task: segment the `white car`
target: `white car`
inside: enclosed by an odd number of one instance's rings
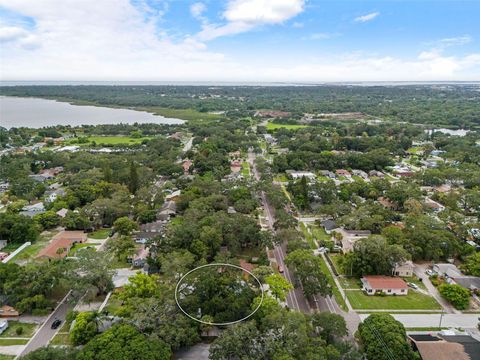
[[[419,288],[417,285],[411,282],[410,282],[406,284],[408,285],[408,286],[416,290]]]
[[[433,276],[434,274],[434,272],[432,270],[428,269],[424,272],[429,276]]]

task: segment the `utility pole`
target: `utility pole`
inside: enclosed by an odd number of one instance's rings
[[[439,328],[439,330],[441,330],[441,325],[444,312],[443,309],[440,315]]]

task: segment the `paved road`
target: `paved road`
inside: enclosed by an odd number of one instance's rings
[[[414,268],[414,272],[417,277],[420,278],[427,289],[430,295],[432,295],[436,300],[443,308],[446,313],[453,314],[460,314],[461,312],[457,310],[447,301],[440,295],[437,289],[431,282],[429,278],[425,273],[425,271],[428,267],[427,265],[419,264],[415,264]]]
[[[30,340],[21,353],[20,356],[23,356],[41,347],[46,346],[55,335],[61,327],[65,321],[68,310],[71,309],[71,305],[67,302],[67,298],[70,292],[62,301],[57,307],[50,315],[40,328]],[[62,321],[62,325],[58,328],[54,330],[50,328],[52,324],[55,319],[59,319]]]
[[[470,328],[476,328],[479,322],[478,318],[478,314],[410,314],[391,314],[394,318],[402,323],[406,327],[412,328],[413,327],[439,327],[441,318],[441,327]],[[362,321],[370,315],[368,314],[359,314]]]

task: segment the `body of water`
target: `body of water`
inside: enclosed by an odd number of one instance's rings
[[[91,106],[79,106],[47,99],[0,96],[0,126],[7,128],[16,127],[22,127],[39,128],[48,126],[63,125],[77,126],[82,125],[117,124],[122,123],[132,124],[136,122],[141,123],[170,124],[181,124],[185,122],[179,119],[162,117],[147,112],[131,110]]]

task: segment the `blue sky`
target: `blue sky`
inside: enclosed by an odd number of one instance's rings
[[[298,0],[230,0],[226,1],[144,0],[65,0],[61,2],[56,0],[0,0],[0,78],[6,80],[132,80],[311,81],[446,80],[480,80],[480,1],[444,0],[361,1],[353,0],[308,1]]]

